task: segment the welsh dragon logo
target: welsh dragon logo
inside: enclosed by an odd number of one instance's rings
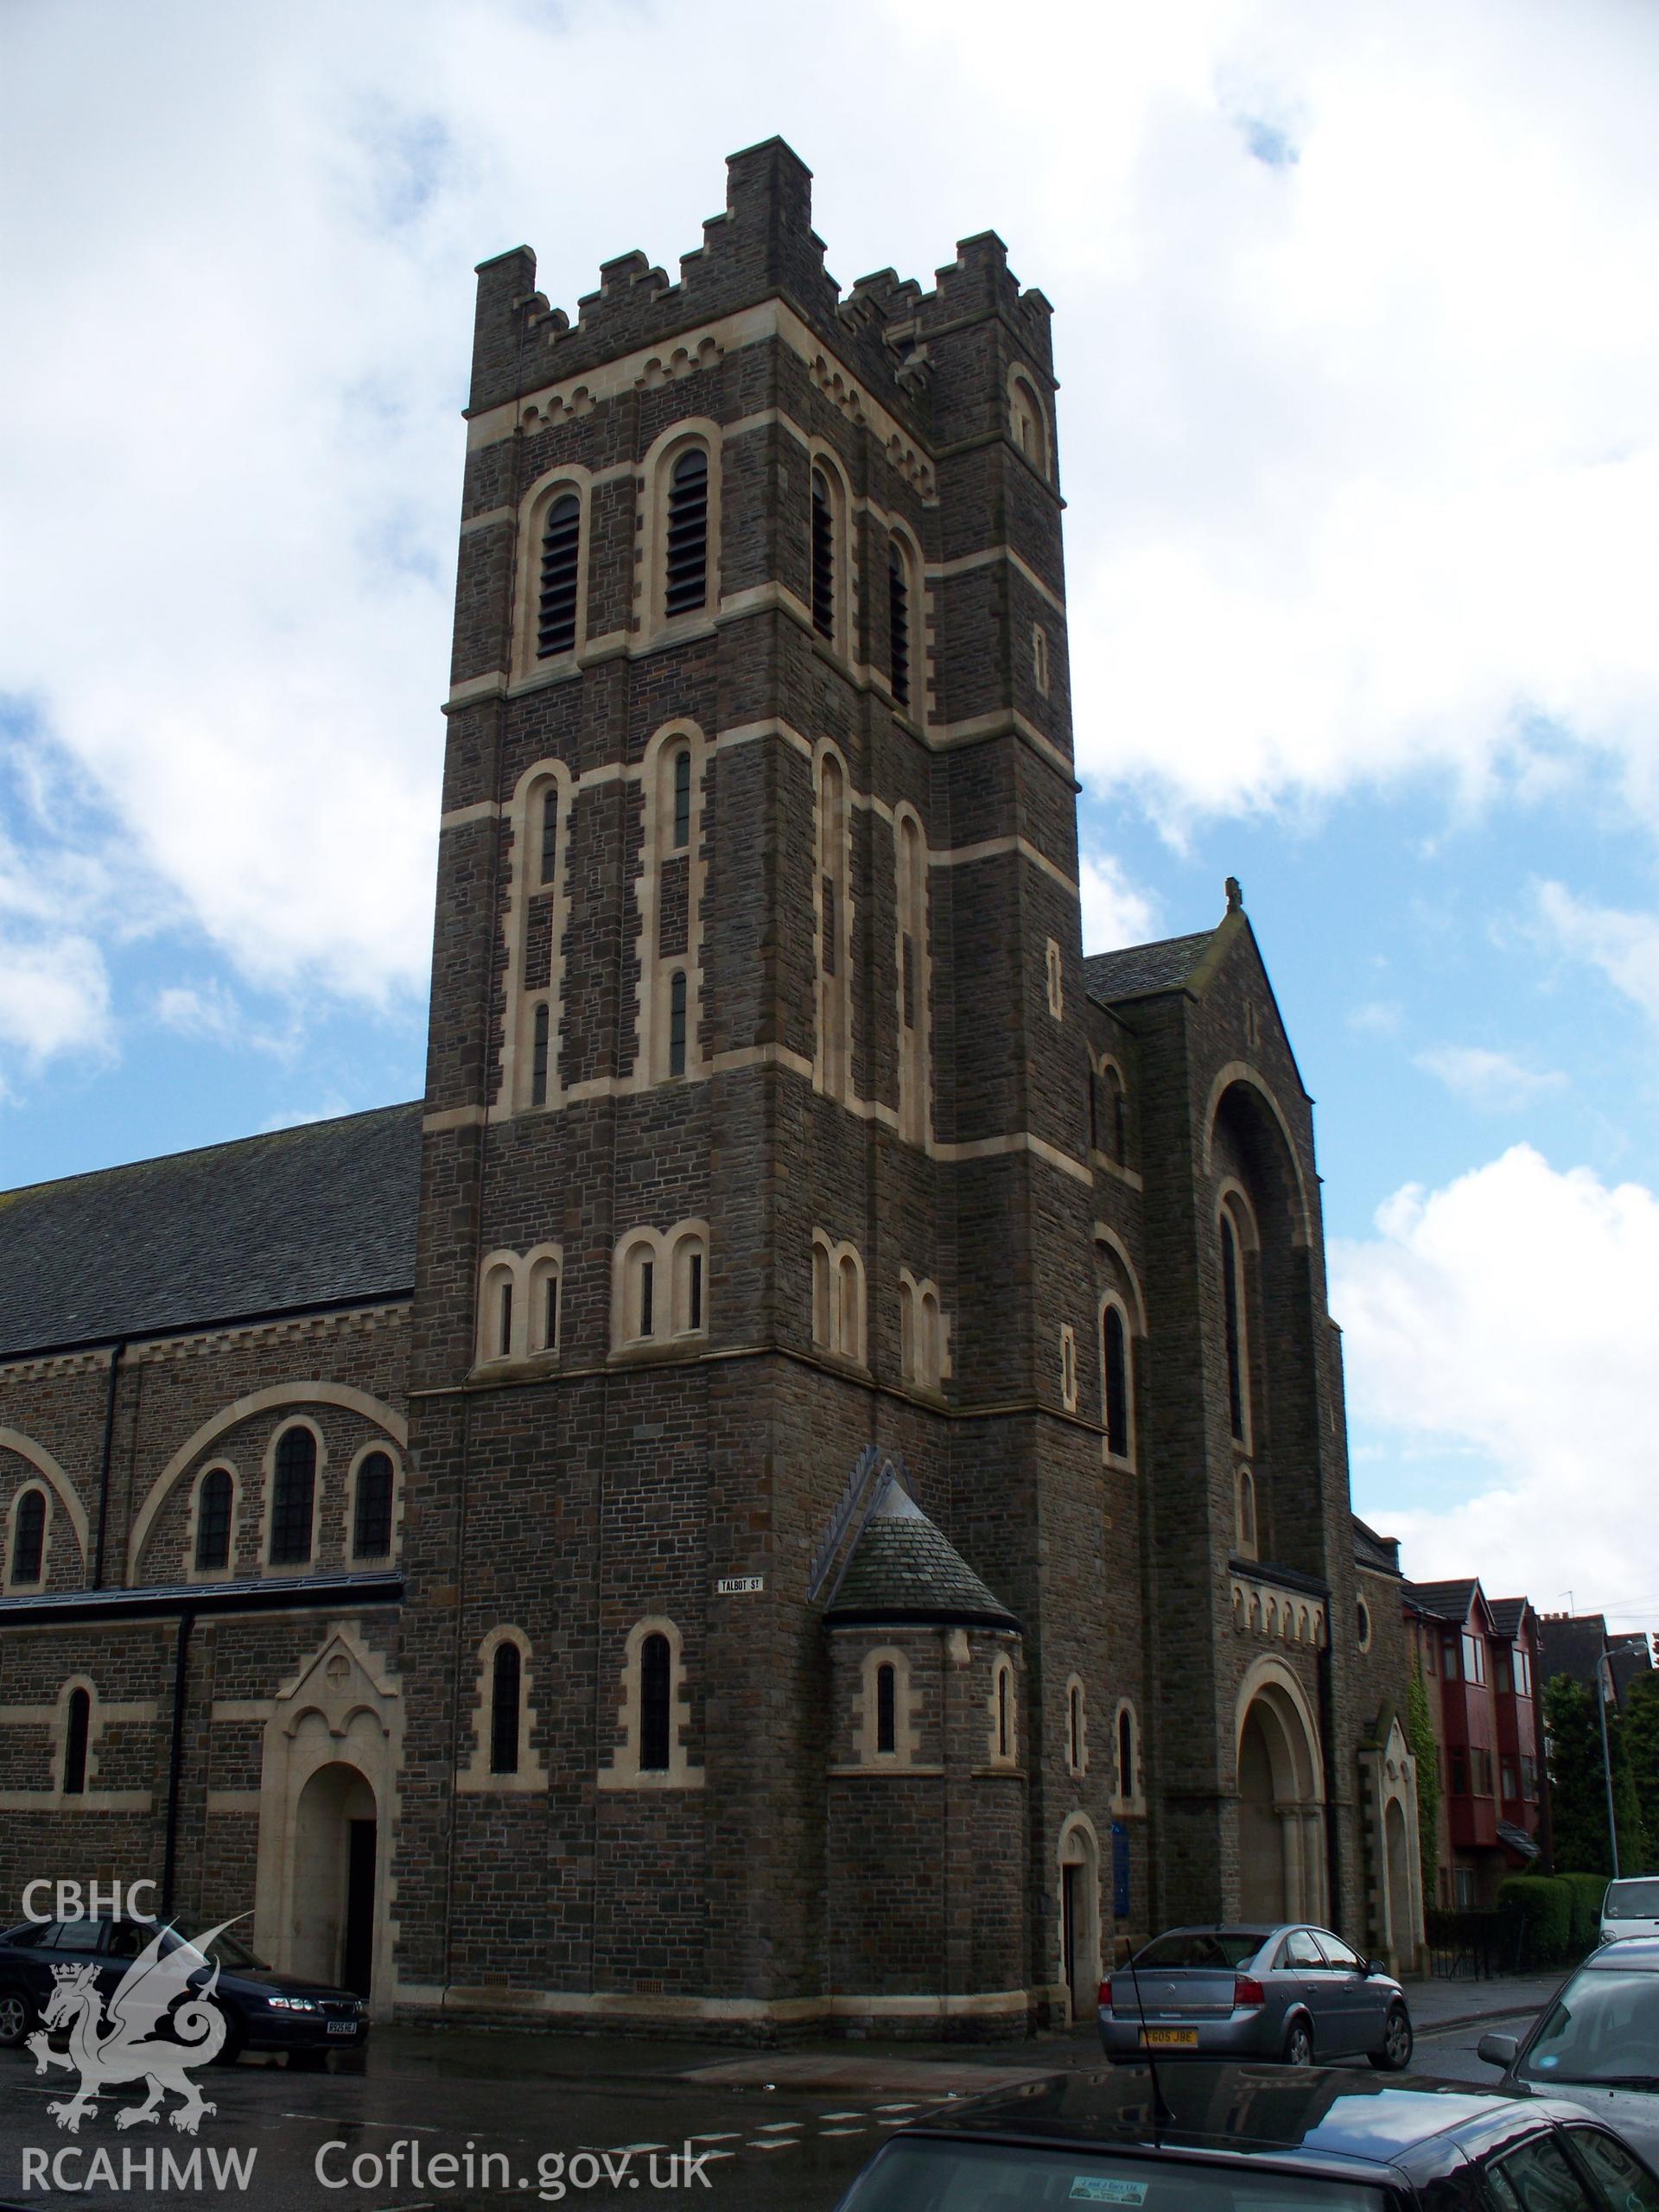
[[[80,2072],[78,2094],[47,2106],[60,2126],[75,2133],[103,2088],[143,2081],[149,2091],[146,2101],[123,2107],[115,2116],[118,2129],[159,2120],[168,2089],[181,2101],[169,2116],[173,2127],[194,2135],[203,2115],[216,2111],[189,2077],[189,2070],[210,2063],[224,2045],[227,2023],[213,2000],[219,1974],[216,1961],[204,1986],[192,1990],[192,1978],[203,1971],[207,1948],[229,1920],[192,1944],[180,1941],[163,1950],[170,1929],[161,1929],[128,1967],[105,2007],[94,1966],[84,1964],[54,1967],[54,1987],[42,2013],[43,2027],[27,2038],[40,2075],[54,2065]],[[67,2026],[70,2037],[67,2054],[51,2049],[47,2031]]]

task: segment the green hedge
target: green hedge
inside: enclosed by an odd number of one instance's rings
[[[1565,1872],[1554,1878],[1568,1886],[1572,1897],[1571,1944],[1575,1953],[1582,1955],[1595,1948],[1599,1936],[1600,1909],[1607,1885],[1607,1877],[1598,1873]]]
[[[1497,1910],[1508,1923],[1519,1928],[1519,1962],[1528,1967],[1547,1967],[1561,1962],[1575,1954],[1573,1942],[1575,1896],[1572,1880],[1586,1878],[1516,1876],[1504,1878],[1497,1886]],[[1581,1949],[1589,1948],[1595,1942],[1593,1931]]]

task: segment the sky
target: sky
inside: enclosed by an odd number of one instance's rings
[[[1053,303],[1088,950],[1209,925],[1238,875],[1317,1110],[1333,1310],[1344,1332],[1356,1510],[1403,1543],[1406,1569],[1659,1629],[1659,12],[1646,0],[844,0],[834,16],[732,0],[674,7],[613,0],[293,0],[274,10],[180,0],[16,0],[0,14],[0,292],[10,306],[0,396],[0,1186],[26,1183],[419,1094],[474,264],[525,240],[549,299],[573,312],[604,260],[639,245],[671,273],[723,200],[725,155],[780,132],[816,171],[814,220],[841,283],[889,264],[926,283],[962,238],[992,226]]]

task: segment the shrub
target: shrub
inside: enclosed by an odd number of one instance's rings
[[[1569,1881],[1561,1877],[1513,1876],[1500,1881],[1497,1892],[1497,1910],[1507,1923],[1517,1929],[1519,1962],[1528,1966],[1546,1967],[1561,1962],[1572,1954],[1574,1895]]]
[[[1554,1878],[1567,1885],[1572,1897],[1570,1945],[1575,1954],[1582,1955],[1595,1948],[1599,1937],[1601,1904],[1607,1886],[1607,1878],[1599,1873],[1566,1872]]]

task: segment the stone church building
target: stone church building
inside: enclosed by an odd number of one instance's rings
[[[731,160],[727,203],[673,281],[636,252],[607,264],[574,320],[542,296],[525,248],[479,270],[424,1099],[0,1197],[0,1892],[10,1914],[29,1878],[156,1878],[187,1923],[249,1911],[256,1949],[371,1992],[379,2017],[658,2024],[759,2037],[824,2025],[972,2034],[1085,2011],[1123,1942],[1184,1916],[1307,1915],[1403,1961],[1421,1931],[1397,1554],[1351,1516],[1338,1339],[1329,1316],[1310,1107],[1236,885],[1213,927],[1098,957],[1083,956],[1051,312],[988,232],[963,241],[930,291],[884,270],[840,293],[810,227],[809,172],[776,140]]]

